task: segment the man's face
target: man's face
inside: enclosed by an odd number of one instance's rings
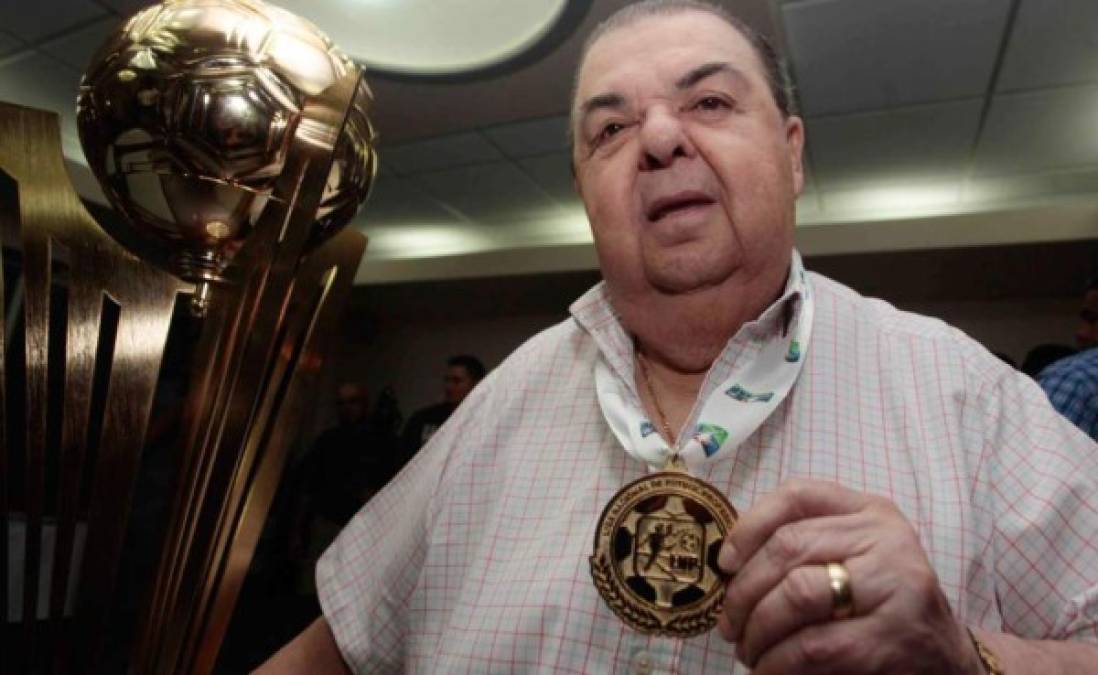
[[[1098,290],[1090,290],[1085,294],[1083,305],[1079,315],[1080,322],[1075,335],[1077,346],[1082,350],[1098,347]]]
[[[336,401],[338,418],[341,424],[346,425],[354,424],[360,421],[365,417],[366,407],[365,395],[357,385],[346,384],[338,387]]]
[[[688,293],[739,275],[745,281],[787,264],[792,242],[795,200],[803,185],[801,162],[804,129],[798,117],[783,118],[771,95],[762,62],[742,34],[715,16],[689,11],[669,16],[649,17],[608,33],[593,45],[582,67],[577,85],[573,155],[577,188],[585,204],[604,276],[614,292]]]
[[[455,405],[459,404],[471,391],[476,383],[472,377],[464,366],[448,366],[444,378],[444,394],[446,402]]]

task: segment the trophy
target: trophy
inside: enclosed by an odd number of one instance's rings
[[[298,195],[274,190],[286,170],[295,134],[308,135],[310,124],[318,124],[316,141],[323,144],[334,120],[306,119],[307,102],[359,69],[312,25],[287,11],[253,0],[171,0],[138,13],[110,37],[93,59],[81,85],[78,101],[78,128],[87,159],[112,205],[125,217],[125,228],[111,233],[139,255],[198,285],[191,307],[200,316],[207,308],[210,284],[224,281],[223,272],[273,199],[291,210]],[[362,81],[339,131],[306,248],[316,247],[349,222],[366,196],[376,172],[375,138],[367,114],[372,96]]]
[[[167,340],[182,316],[198,332],[190,351],[180,433],[170,448],[177,479],[163,541],[129,662],[131,673],[211,673],[287,457],[312,401],[318,375],[364,251],[366,237],[346,226],[367,195],[376,171],[375,137],[369,118],[373,98],[360,69],[309,22],[257,0],[165,0],[127,19],[96,54],[79,88],[78,125],[87,160],[120,217],[97,222],[83,208],[64,171],[56,115],[0,103],[0,272],[3,328],[0,368],[0,609],[17,608],[16,620],[0,623],[0,672],[98,672],[126,540],[126,529]]]

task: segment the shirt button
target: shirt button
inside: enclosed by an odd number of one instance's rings
[[[648,652],[643,650],[635,653],[633,660],[633,672],[637,675],[650,675],[653,671],[653,658]]]

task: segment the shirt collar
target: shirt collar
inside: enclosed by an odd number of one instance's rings
[[[803,305],[800,301],[802,293],[811,292],[799,253],[794,249],[791,254],[789,272],[782,294],[762,312],[758,318],[743,325],[729,341],[712,365],[699,394],[699,399],[704,400],[713,386],[727,377],[740,359],[754,354],[762,342],[779,331],[784,332],[799,314]],[[632,338],[625,329],[612,305],[606,284],[603,280],[590,289],[570,306],[570,313],[575,320],[592,338],[600,352],[615,373],[625,381],[634,393],[634,346]]]

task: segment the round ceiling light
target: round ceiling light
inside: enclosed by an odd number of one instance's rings
[[[571,34],[591,4],[589,0],[278,0],[285,8],[310,19],[350,56],[363,63],[373,72],[398,76],[434,78],[488,71],[521,57],[548,41],[555,43]]]

